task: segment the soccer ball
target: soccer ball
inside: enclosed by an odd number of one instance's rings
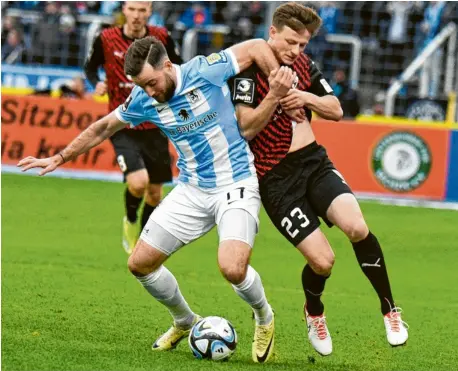
[[[188,340],[189,345],[195,357],[199,359],[209,359],[218,361],[228,359],[235,351],[237,343],[237,335],[235,330],[231,323],[222,317],[212,316],[201,319],[195,324],[191,330]]]

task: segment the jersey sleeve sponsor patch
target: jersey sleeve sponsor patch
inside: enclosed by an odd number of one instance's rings
[[[333,90],[326,80],[324,79],[320,79],[320,82],[323,87],[326,91],[328,93],[329,93],[333,92]]]
[[[228,62],[226,56],[222,53],[213,53],[211,54],[205,58],[206,61],[210,66],[215,64]]]
[[[244,78],[235,78],[233,88],[233,101],[236,102],[249,103],[253,103],[254,95],[254,82],[252,79]]]

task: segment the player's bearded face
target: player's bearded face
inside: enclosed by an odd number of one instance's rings
[[[164,91],[161,93],[156,97],[155,98],[158,102],[163,103],[168,101],[173,97],[176,87],[176,85],[174,81],[165,73],[164,74],[164,79],[165,81],[164,86]]]
[[[292,65],[307,45],[310,40],[311,36],[310,32],[306,29],[302,31],[297,32],[287,26],[285,26],[279,30],[275,26],[271,26],[269,32],[269,42],[280,64],[288,65]]]

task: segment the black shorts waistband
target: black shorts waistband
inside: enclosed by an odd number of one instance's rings
[[[292,152],[288,153],[285,157],[285,159],[288,159],[293,161],[298,158],[308,155],[322,148],[322,146],[320,145],[315,141],[306,146],[299,149],[299,150]]]

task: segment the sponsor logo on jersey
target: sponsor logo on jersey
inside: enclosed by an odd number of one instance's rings
[[[234,81],[234,90],[233,101],[241,101],[245,103],[252,103],[254,98],[254,84],[253,80],[245,78],[236,78]]]
[[[178,115],[183,121],[187,121],[189,118],[190,117],[189,114],[186,109],[181,109],[178,114]]]
[[[431,152],[425,141],[419,136],[410,132],[397,131],[387,135],[374,147],[372,158],[372,170],[378,182],[388,189],[397,192],[407,192],[415,189],[425,182],[430,172],[432,164]]]
[[[214,120],[218,117],[218,113],[216,112],[211,112],[203,117],[203,118],[193,121],[188,124],[176,127],[177,128],[171,129],[170,130],[170,134],[173,136],[180,134],[187,133],[200,127]],[[180,118],[181,116],[182,111],[187,111],[183,109],[179,113]]]

